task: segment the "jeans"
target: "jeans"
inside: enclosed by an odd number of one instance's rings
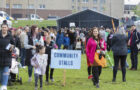
[[[131,59],[131,64],[132,64],[131,68],[137,69],[138,61],[138,52],[132,51],[131,49],[131,57],[130,55]]]
[[[4,66],[6,67],[0,67],[0,77],[1,85],[7,86],[9,75],[9,66]]]
[[[40,75],[35,73],[34,75],[35,81],[35,87],[39,86],[38,85],[38,79],[40,79],[40,88],[42,88],[43,80],[43,75]]]
[[[25,66],[25,62],[26,54],[26,49],[25,48],[21,48],[21,65],[24,66]]]
[[[126,59],[127,55],[119,56],[121,55],[114,55],[114,62],[113,75],[113,79],[116,79],[117,72],[119,64],[119,60],[121,60],[121,64],[122,74],[122,79],[125,79],[126,71]]]
[[[33,66],[29,65],[31,66],[28,66],[28,74],[30,78],[32,76]]]

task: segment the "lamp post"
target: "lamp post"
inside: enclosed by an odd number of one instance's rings
[[[110,16],[113,16],[111,15],[112,13],[112,9],[111,0],[110,1]]]

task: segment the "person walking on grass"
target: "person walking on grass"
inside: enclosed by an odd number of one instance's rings
[[[36,51],[38,52],[33,56],[33,58],[31,60],[31,64],[34,68],[34,72],[35,84],[35,90],[38,90],[38,80],[40,80],[40,90],[43,90],[43,75],[45,74],[46,70],[47,63],[48,57],[47,53],[46,55],[45,52],[45,47],[43,46],[38,46]]]
[[[7,86],[9,75],[9,69],[11,65],[12,57],[12,51],[14,48],[15,43],[14,42],[12,35],[8,32],[8,26],[5,22],[5,24],[2,24],[1,27],[2,30],[0,32],[0,77],[1,85],[2,85],[0,89],[1,90],[7,90]]]
[[[24,40],[26,36],[27,38],[27,33],[28,33],[30,28],[26,26],[27,27],[24,27],[23,31],[21,33],[19,38],[20,38],[21,47],[20,51],[21,55],[21,61],[20,61],[23,68],[25,68],[25,64],[26,50],[24,44]]]
[[[113,36],[113,38],[111,40],[111,48],[113,52],[114,61],[113,74],[113,78],[112,82],[116,82],[116,77],[119,64],[119,60],[121,64],[122,76],[122,81],[125,82],[126,82],[126,60],[128,51],[127,48],[127,43],[128,39],[124,30],[123,29],[119,29]]]
[[[97,87],[95,88],[99,88],[99,77],[102,71],[102,67],[105,67],[106,65],[106,61],[103,55],[103,53],[106,49],[106,45],[105,40],[104,40],[100,37],[98,28],[96,27],[94,27],[91,32],[92,32],[92,37],[90,38],[89,39],[87,43],[86,50],[87,56],[90,63],[92,67],[92,71],[93,79],[92,78],[93,84]]]
[[[87,52],[86,54],[87,64],[88,68],[87,66],[88,75],[88,79],[92,79],[93,78],[92,73],[92,67],[87,56]],[[85,45],[85,49],[87,45],[87,43],[92,34],[91,33],[91,28],[88,32],[87,37],[86,35]]]
[[[31,82],[32,80],[32,71],[33,73],[32,69],[33,67],[31,65],[31,61],[30,61],[33,56],[36,52],[36,47],[37,49],[38,45],[40,45],[44,46],[44,42],[43,38],[39,32],[38,31],[38,27],[34,25],[31,27],[31,33],[27,36],[25,36],[24,42],[24,46],[26,50],[26,54],[25,65],[29,66],[28,67],[28,72],[29,78],[28,82]]]

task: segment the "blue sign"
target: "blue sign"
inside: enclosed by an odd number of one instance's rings
[[[81,67],[81,51],[79,50],[54,50],[54,48],[51,52],[51,68],[67,69],[80,69]]]

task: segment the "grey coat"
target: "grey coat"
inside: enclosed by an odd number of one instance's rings
[[[114,34],[113,38],[111,40],[111,48],[113,52],[114,55],[127,55],[128,52],[127,47],[127,40],[128,40],[127,36],[120,34]]]

